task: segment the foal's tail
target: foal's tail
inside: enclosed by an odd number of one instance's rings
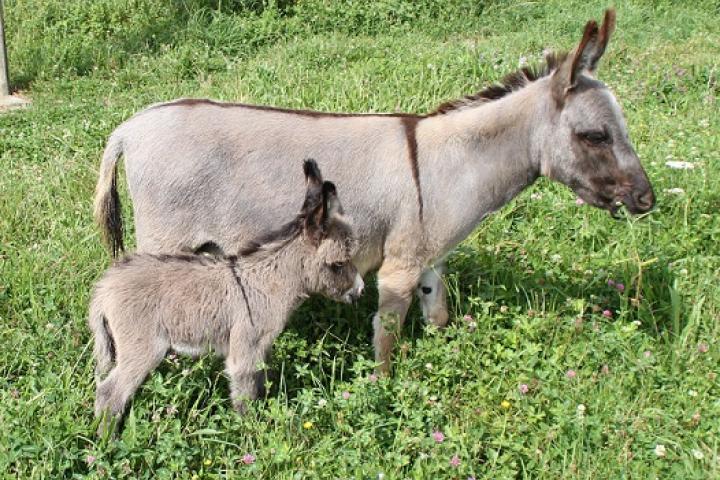
[[[94,355],[96,363],[96,378],[98,382],[101,377],[108,373],[115,359],[115,347],[113,338],[108,328],[107,321],[101,303],[94,298],[90,305],[89,320],[89,325],[94,337]]]
[[[111,251],[113,257],[117,257],[120,252],[124,251],[122,213],[116,182],[117,176],[117,162],[123,151],[122,143],[117,133],[113,133],[107,142],[101,162],[94,203],[94,218],[101,231],[102,236],[105,243]]]

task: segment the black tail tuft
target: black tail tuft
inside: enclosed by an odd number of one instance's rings
[[[113,257],[117,257],[120,253],[124,252],[123,231],[122,214],[120,201],[116,183],[117,174],[113,174],[111,189],[106,199],[106,230],[108,233],[108,243],[112,253]]]

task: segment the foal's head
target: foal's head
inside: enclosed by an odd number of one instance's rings
[[[564,183],[589,204],[606,209],[614,214],[623,203],[631,213],[645,213],[654,207],[655,199],[652,187],[629,140],[626,124],[620,107],[614,96],[603,83],[594,78],[597,65],[605,50],[615,26],[615,12],[609,9],[600,28],[594,20],[587,23],[582,39],[576,49],[559,63],[548,80],[552,99],[550,117],[541,139],[541,170],[544,175]]]
[[[290,248],[290,255],[301,264],[300,277],[292,280],[299,282],[308,293],[320,293],[333,299],[350,303],[361,295],[364,288],[364,283],[352,260],[356,247],[356,238],[348,219],[344,217],[334,184],[328,181],[323,181],[320,170],[314,160],[306,160],[303,165],[306,181],[306,192],[302,209],[295,219],[280,229],[264,236],[251,243],[239,252],[242,257],[274,255],[286,248]],[[287,273],[275,271],[274,274],[282,275]]]
[[[299,217],[305,249],[307,253],[304,269],[307,281],[313,293],[321,293],[331,298],[349,303],[358,298],[364,289],[364,283],[352,260],[356,247],[356,240],[350,223],[344,216],[334,183],[323,181],[319,168],[314,160],[305,160],[304,169],[307,184],[305,200]]]

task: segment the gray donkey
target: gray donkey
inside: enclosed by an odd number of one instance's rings
[[[108,422],[121,417],[127,403],[144,379],[161,361],[169,350],[198,356],[209,348],[226,359],[226,372],[230,379],[232,400],[236,410],[243,411],[244,400],[257,398],[259,377],[256,366],[267,354],[274,340],[283,329],[291,313],[308,294],[319,293],[348,303],[362,294],[363,282],[352,262],[356,242],[350,224],[344,219],[334,185],[323,181],[314,161],[306,161],[304,166],[307,183],[305,202],[299,215],[284,227],[251,244],[236,257],[223,258],[200,255],[162,255],[140,254],[125,257],[108,270],[96,285],[90,307],[89,324],[94,334],[97,369],[96,415],[105,417],[98,428],[101,435],[107,428]],[[114,361],[114,367],[102,380]]]
[[[376,360],[387,370],[394,336],[402,324],[416,288],[427,320],[442,327],[448,318],[441,275],[446,255],[490,213],[497,210],[542,175],[565,184],[589,204],[614,212],[624,203],[632,214],[650,211],[655,202],[652,187],[631,144],[621,108],[610,90],[593,76],[614,29],[615,13],[608,9],[602,25],[589,21],[579,44],[571,54],[549,55],[542,69],[525,68],[507,77],[502,83],[460,100],[446,103],[430,114],[339,114],[187,99],[153,105],[119,126],[109,138],[100,169],[95,203],[96,217],[115,253],[122,248],[122,224],[116,185],[116,160],[124,154],[128,186],[133,203],[138,249],[149,252],[214,250],[231,251],[275,222],[277,216],[287,211],[299,192],[285,166],[299,155],[316,158],[325,173],[333,178],[346,197],[345,207],[354,220],[359,247],[354,259],[361,274],[378,268],[379,310],[374,319]]]

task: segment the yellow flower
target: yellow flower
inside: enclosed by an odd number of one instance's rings
[[[511,407],[511,403],[509,401],[505,400],[503,400],[500,405],[503,409],[508,409]]]
[[[307,430],[312,429],[313,427],[313,422],[309,421],[307,421],[303,423],[303,428]]]
[[[212,464],[212,460],[210,459],[205,459],[204,461],[204,465],[207,466],[211,465]]]

